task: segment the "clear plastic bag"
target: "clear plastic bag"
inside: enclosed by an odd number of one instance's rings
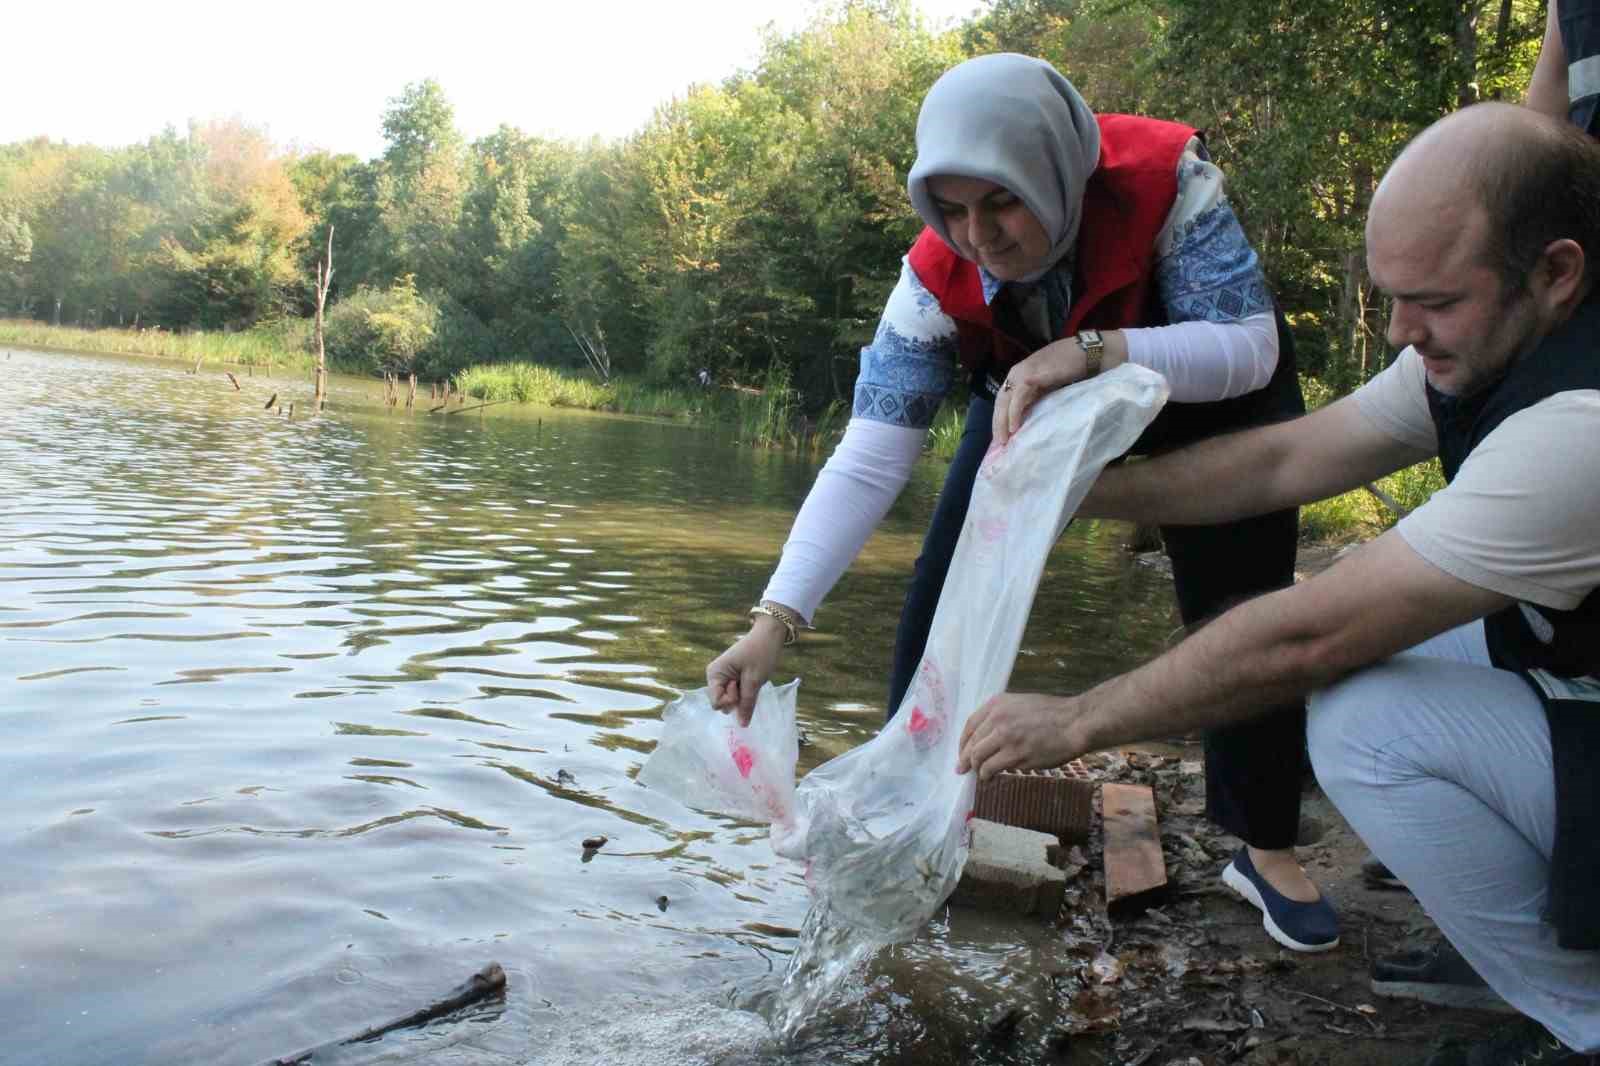
[[[1052,547],[1104,466],[1127,451],[1160,410],[1168,394],[1164,378],[1126,363],[1109,373],[1054,393],[1038,403],[1007,446],[992,448],[979,469],[969,508],[914,683],[890,724],[874,739],[814,769],[784,798],[777,784],[725,786],[736,743],[753,753],[773,743],[770,766],[786,752],[791,773],[795,764],[793,684],[777,691],[764,687],[749,731],[712,709],[705,691],[688,695],[669,708],[662,744],[646,763],[640,781],[662,780],[651,766],[667,745],[674,765],[701,758],[711,769],[675,774],[672,794],[690,806],[773,822],[772,846],[778,854],[806,861],[806,877],[817,903],[870,939],[889,944],[913,937],[954,889],[966,859],[975,776],[954,774],[963,725],[988,697],[1005,690],[1044,565]],[[699,723],[700,707],[723,720],[721,729]],[[786,748],[770,733],[781,724]],[[774,804],[770,819],[759,810],[766,801]],[[703,782],[704,790],[678,788]],[[679,751],[687,743],[697,754]]]
[[[670,703],[663,713],[661,739],[640,770],[638,782],[695,808],[770,825],[773,849],[782,850],[794,828],[797,753],[796,680],[782,686],[762,685],[750,726],[741,728],[735,715],[719,712],[711,703],[708,689],[695,690]]]

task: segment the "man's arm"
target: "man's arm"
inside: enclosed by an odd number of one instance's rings
[[[1549,0],[1546,30],[1540,53],[1531,77],[1525,103],[1530,108],[1558,119],[1565,119],[1568,115],[1570,103],[1568,80],[1568,60],[1560,33],[1558,13],[1558,0]]]
[[[1510,598],[1461,581],[1424,560],[1392,530],[1309,581],[1252,600],[1228,612],[1153,662],[1071,698],[1009,693],[992,698],[966,723],[957,772],[976,768],[984,779],[1004,769],[1054,767],[1089,751],[1232,723],[1298,698],[1361,667],[1390,656],[1433,635],[1491,613],[1512,602]]]
[[[1362,413],[1352,397],[1348,397],[1296,419],[1213,438],[1149,460],[1122,464],[1105,470],[1077,512],[1083,516],[1117,518],[1166,524],[1210,524],[1263,514],[1335,495],[1429,457],[1430,455],[1383,432]]]

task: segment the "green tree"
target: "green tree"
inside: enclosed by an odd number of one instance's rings
[[[391,99],[381,122],[387,145],[380,164],[376,169],[373,190],[378,226],[375,236],[382,246],[377,260],[392,272],[391,277],[413,273],[424,291],[450,291],[456,262],[452,252],[464,192],[462,139],[454,126],[453,110],[437,82],[430,79],[408,85],[398,97]]]
[[[31,231],[21,212],[15,205],[0,201],[0,312],[9,312],[21,302],[21,296],[26,285],[25,266],[31,261],[33,244]]]
[[[299,263],[310,221],[283,160],[263,131],[234,120],[198,124],[190,130],[194,158],[199,161],[199,188],[192,191],[194,207],[187,225],[175,225],[176,219],[168,219],[154,259],[167,276],[160,312],[168,322],[212,328],[248,326],[263,318],[284,314],[298,303],[296,293],[304,287]]]

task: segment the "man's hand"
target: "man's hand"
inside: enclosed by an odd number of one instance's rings
[[[725,713],[735,711],[742,726],[749,726],[752,717],[759,689],[775,672],[786,634],[785,627],[774,618],[757,615],[748,633],[706,667],[706,678],[713,705]]]
[[[1045,346],[1012,367],[996,397],[992,419],[993,441],[1003,446],[1020,428],[1028,412],[1037,401],[1050,392],[1082,379],[1086,373],[1086,356],[1075,338],[1065,338]]]
[[[1035,769],[1057,767],[1084,753],[1075,725],[1084,709],[1081,697],[1061,697],[1024,693],[1003,693],[990,698],[967,722],[963,730],[959,750],[957,772],[977,771],[982,781],[1006,769]]]

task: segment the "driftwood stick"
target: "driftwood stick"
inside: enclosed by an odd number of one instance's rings
[[[458,407],[457,410],[444,412],[447,416],[476,410],[512,401],[508,400],[497,400],[476,405],[469,407]]]
[[[234,374],[230,372],[224,371],[225,375],[232,384],[236,391],[240,391],[241,387]]]
[[[262,1066],[303,1066],[314,1061],[318,1053],[341,1047],[374,1040],[393,1031],[416,1027],[449,1014],[463,1007],[504,992],[506,976],[499,963],[492,962],[453,989],[446,996],[423,1008],[379,1026],[371,1027],[351,1037],[327,1042],[286,1057],[267,1060]]]

